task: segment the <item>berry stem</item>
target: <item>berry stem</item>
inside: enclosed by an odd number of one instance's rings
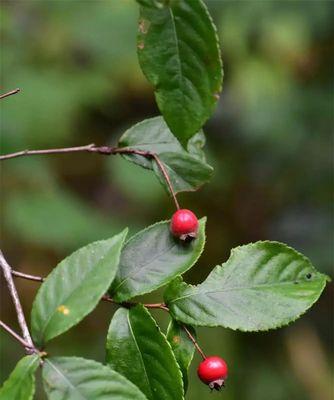
[[[205,354],[198,344],[196,340],[190,332],[185,325],[182,325],[183,328],[187,335],[194,345],[196,349],[201,356],[204,361],[206,359],[206,355]]]

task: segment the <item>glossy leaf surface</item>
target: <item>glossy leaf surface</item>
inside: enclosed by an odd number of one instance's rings
[[[194,355],[195,349],[194,345],[183,328],[181,324],[172,319],[168,327],[167,334],[167,339],[171,346],[182,373],[185,392],[188,386],[188,371],[189,367]],[[191,327],[187,325],[187,328],[194,338],[196,337],[195,330]]]
[[[199,257],[203,249],[205,242],[205,227],[206,219],[202,218],[199,222],[200,224],[197,238],[187,243],[173,237],[170,231],[169,221],[156,223],[141,231],[131,238],[125,245],[122,251],[118,272],[110,291],[111,296],[118,302],[126,301],[136,296],[150,292],[166,284],[192,267]]]
[[[164,7],[157,8],[141,6],[140,10],[139,29],[137,45],[139,62],[145,75],[154,88],[158,106],[171,130],[183,145],[202,127],[204,123],[211,115],[218,100],[222,85],[222,67],[219,46],[215,27],[204,3],[200,0],[172,0],[165,3]]]
[[[124,308],[119,309],[115,314],[110,325],[107,338],[107,363],[115,370],[126,377],[139,387],[149,400],[178,400],[183,399],[183,390],[181,373],[172,350],[165,337],[160,331],[154,320],[146,309],[143,306],[139,305],[128,310]]]
[[[36,355],[30,355],[21,359],[17,364],[15,368],[9,377],[4,383],[0,390],[0,400],[32,400],[35,392],[35,378],[34,374],[39,365],[39,357]]]
[[[143,393],[127,379],[108,367],[94,361],[75,357],[57,357],[45,360],[43,367],[43,384],[49,400],[56,400],[147,400]]]
[[[202,149],[205,143],[205,137],[202,130],[195,134],[189,141],[187,147],[188,152],[182,147],[180,143],[173,135],[162,117],[154,117],[141,122],[128,129],[119,140],[119,147],[125,147],[131,149],[156,153],[163,163],[172,183],[173,188],[175,192],[190,191],[196,190],[211,178],[213,169],[206,163],[204,153]],[[160,181],[167,190],[169,190],[165,180],[156,162],[140,155],[129,154],[124,157],[147,169],[153,169]]]
[[[258,331],[278,328],[295,320],[309,308],[319,297],[326,284],[327,277],[316,270],[308,259],[293,249],[281,243],[276,242],[264,241],[238,247],[232,250],[229,260],[221,266],[217,266],[202,284],[195,286],[189,285],[178,279],[172,282],[167,289],[165,295],[165,300],[173,317],[179,321],[196,326],[220,326],[247,331]]]
[[[80,321],[95,308],[103,294],[107,291],[116,274],[120,257],[120,253],[127,233],[126,229],[122,233],[107,240],[92,243],[80,249],[62,261],[50,274],[40,288],[33,304],[31,319],[31,326],[34,339],[40,345],[57,336],[69,329]]]

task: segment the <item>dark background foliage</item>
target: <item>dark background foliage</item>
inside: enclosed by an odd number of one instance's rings
[[[179,195],[181,204],[208,218],[206,249],[199,262],[185,277],[190,283],[200,282],[214,266],[224,262],[233,246],[261,239],[279,240],[289,244],[307,255],[321,272],[332,274],[333,258],[333,217],[331,208],[333,103],[333,3],[328,1],[211,1],[207,2],[218,28],[222,47],[225,74],[223,94],[214,116],[206,125],[208,158],[216,170],[213,180],[198,192]],[[136,122],[158,114],[152,90],[141,73],[136,57],[137,4],[131,0],[87,1],[2,1],[1,15],[1,86],[3,90],[21,87],[22,93],[1,102],[1,153],[28,148],[41,148],[87,144],[114,144],[122,132]],[[45,276],[65,256],[80,246],[94,240],[108,237],[129,225],[131,233],[158,220],[169,218],[173,210],[172,204],[152,173],[141,169],[119,157],[78,154],[9,160],[1,165],[1,245],[12,265],[19,270]],[[230,378],[223,399],[262,400],[328,400],[332,398],[331,369],[333,354],[333,287],[329,285],[317,305],[299,321],[289,327],[267,333],[247,334],[221,329],[198,329],[199,340],[208,354],[220,354],[230,363]],[[102,305],[71,332],[51,342],[50,353],[57,355],[78,355],[103,361],[106,331],[113,309],[108,303]],[[0,332],[1,382],[5,379],[23,352],[10,338]],[[196,378],[197,354],[191,368],[188,400],[209,399],[209,391]],[[4,320],[16,327],[15,317],[5,286],[1,285],[1,312]],[[17,281],[27,314],[37,288],[36,283]],[[153,313],[165,329],[168,319],[161,311]],[[160,293],[145,297],[158,302]],[[37,399],[43,399],[44,395],[38,392]]]

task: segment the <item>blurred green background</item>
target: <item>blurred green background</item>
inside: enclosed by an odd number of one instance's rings
[[[214,266],[226,260],[232,247],[261,239],[279,240],[287,243],[307,255],[319,270],[332,275],[333,257],[332,171],[333,91],[334,2],[328,1],[211,1],[207,2],[219,30],[225,70],[224,90],[215,114],[206,126],[208,159],[215,169],[213,180],[198,192],[179,195],[182,205],[208,217],[207,245],[199,263],[185,277],[193,284],[202,281]],[[60,147],[88,144],[115,144],[120,134],[134,123],[158,114],[152,90],[143,77],[136,59],[136,37],[138,8],[134,0],[76,1],[3,0],[1,7],[1,91],[21,87],[22,93],[1,101],[1,153],[25,149]],[[8,160],[1,165],[1,246],[13,267],[21,271],[45,276],[66,255],[89,241],[109,237],[128,225],[132,233],[159,220],[169,218],[173,210],[172,203],[151,172],[143,170],[118,156],[110,157],[90,154],[76,154]],[[225,392],[212,394],[196,379],[197,354],[193,362],[187,400],[222,398],[229,400],[329,400],[333,398],[333,285],[329,285],[317,305],[291,326],[275,331],[247,334],[219,328],[198,330],[199,340],[206,352],[223,356],[230,364],[230,375]],[[59,355],[77,355],[104,361],[104,346],[106,331],[114,309],[108,304],[102,304],[76,328],[51,342],[48,352]],[[1,383],[22,355],[22,350],[10,337],[0,332]],[[29,313],[38,283],[17,280],[25,311]],[[18,326],[3,282],[1,292],[1,318],[14,327]],[[169,318],[156,311],[154,315],[165,330]],[[144,300],[160,301],[161,293],[154,293]],[[40,387],[35,398],[45,399]]]

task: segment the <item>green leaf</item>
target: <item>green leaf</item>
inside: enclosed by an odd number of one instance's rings
[[[191,241],[186,243],[175,238],[170,232],[169,221],[161,222],[154,224],[139,232],[126,243],[121,254],[121,258],[118,271],[110,292],[114,299],[119,302],[126,301],[136,296],[148,293],[166,284],[192,267],[199,257],[204,247],[205,241],[205,228],[206,218],[202,218],[199,222],[200,225],[197,238]]]
[[[202,148],[205,142],[205,137],[202,131],[198,132],[188,143],[188,152],[184,150],[179,142],[170,131],[166,123],[162,117],[155,117],[143,121],[135,125],[126,131],[119,140],[119,147],[156,153],[164,165],[170,177],[173,188],[175,192],[192,191],[197,189],[211,178],[213,170],[205,161],[205,157]],[[161,183],[168,190],[168,186],[156,162],[139,155],[130,154],[123,157],[145,168],[154,170]]]
[[[166,0],[136,0],[139,5],[147,7],[161,8],[164,7],[164,2],[165,4]]]
[[[209,165],[199,162],[199,160],[194,157],[183,153],[181,157],[178,153],[164,153],[159,156],[170,178],[173,189],[176,193],[184,191],[193,191],[200,187],[203,183],[208,181],[211,177],[212,173],[212,169]],[[160,169],[156,163],[153,164],[154,170],[160,181],[164,186],[166,183],[165,179]]]
[[[179,323],[174,320],[171,320],[167,332],[167,339],[171,346],[182,373],[183,379],[184,388],[186,392],[188,385],[188,375],[187,377],[189,367],[194,355],[195,349],[194,345],[191,341],[183,328]],[[187,326],[187,328],[194,337],[196,337],[195,331],[191,326]]]
[[[166,7],[158,8],[144,6],[140,8],[139,30],[137,42],[138,58],[143,72],[148,80],[154,87],[156,99],[160,110],[171,130],[183,145],[199,130],[211,115],[218,100],[222,85],[222,66],[216,29],[205,5],[201,0],[169,0]]]
[[[203,150],[204,146],[205,146],[206,140],[205,136],[202,130],[198,132],[188,141],[187,147],[187,151],[199,160],[205,163],[206,162],[206,158],[205,154]]]
[[[182,379],[180,370],[170,346],[148,311],[141,305],[137,305],[129,310],[122,308],[115,313],[110,325],[107,338],[107,363],[114,369],[126,377],[139,387],[149,400],[178,400],[183,399],[183,394]]]
[[[188,285],[178,280],[173,281],[166,291],[165,300],[173,317],[179,321],[196,326],[221,326],[244,331],[258,331],[278,328],[295,320],[316,302],[325,286],[327,277],[316,270],[307,258],[293,249],[281,243],[267,241],[254,243],[238,247],[232,250],[229,260],[221,266],[217,266],[202,284],[195,286]]]
[[[40,345],[59,335],[78,323],[95,308],[103,294],[107,291],[115,276],[119,262],[120,254],[127,232],[125,229],[123,232],[107,240],[92,243],[80,249],[62,261],[50,274],[40,288],[33,304],[31,319],[31,327],[34,340]]]
[[[43,380],[44,388],[50,400],[105,400],[109,399],[116,400],[146,400],[146,398],[140,390],[124,377],[112,370],[108,367],[94,361],[76,357],[57,357],[55,358],[47,358],[43,366]]]
[[[17,364],[15,368],[9,377],[4,383],[0,390],[0,400],[32,400],[35,392],[35,378],[34,374],[39,365],[39,355],[30,355],[21,359]]]

